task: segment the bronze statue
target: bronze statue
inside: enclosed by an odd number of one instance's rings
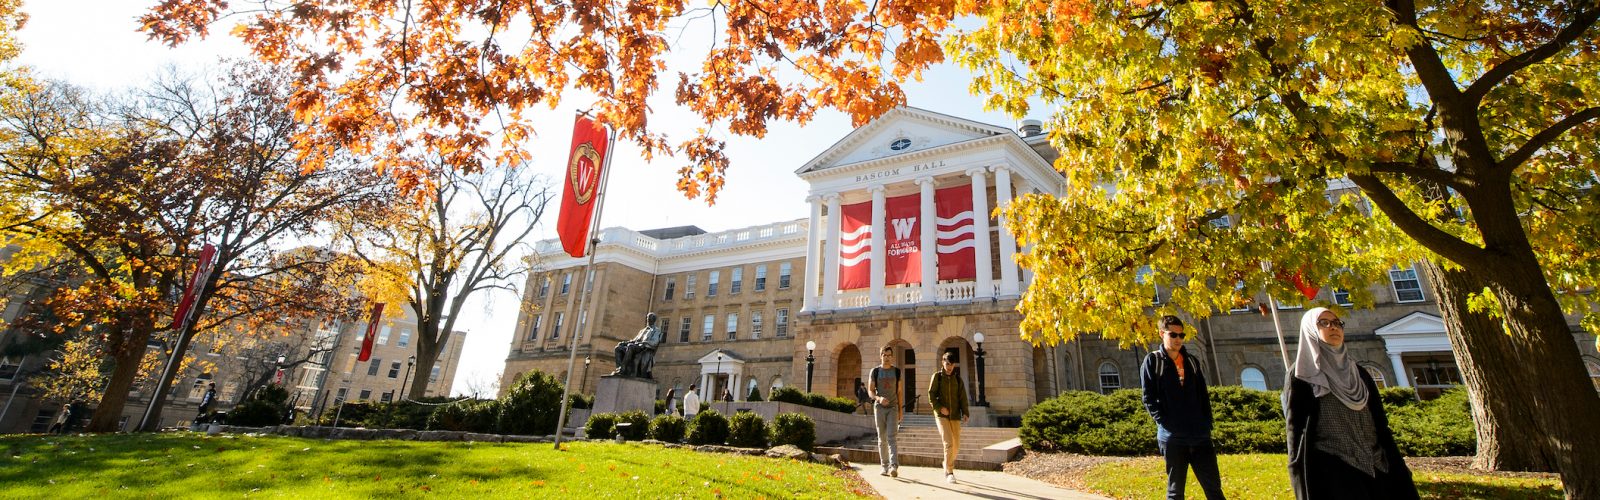
[[[657,320],[656,313],[647,313],[647,324],[633,339],[618,344],[614,350],[617,368],[611,375],[636,378],[653,379],[654,358],[657,347],[664,339],[664,332],[656,326]]]

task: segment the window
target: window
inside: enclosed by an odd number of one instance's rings
[[[392,391],[390,392],[385,392],[381,395],[380,400],[383,403],[388,403],[392,401],[393,393]]]
[[[593,284],[595,277],[595,270],[592,269],[587,272],[586,278],[585,289],[586,293],[593,289]]]
[[[1381,370],[1374,366],[1365,364],[1360,364],[1361,368],[1372,378],[1375,384],[1380,390],[1388,387],[1384,376]]]
[[[720,271],[713,270],[709,272],[708,288],[706,296],[710,297],[716,295],[718,290],[720,274]]]
[[[213,380],[213,376],[209,373],[201,373],[195,380],[191,388],[189,399],[194,400],[201,400],[208,389],[210,384]]]
[[[743,267],[736,267],[731,270],[730,291],[731,294],[737,294],[741,292],[742,286],[742,281]]]
[[[437,381],[440,375],[441,371],[441,367],[436,363],[431,369],[429,378],[429,382],[432,383]]]
[[[764,263],[756,267],[755,281],[754,286],[754,291],[763,291],[766,289],[767,267]]]
[[[542,315],[535,315],[532,320],[530,330],[526,340],[538,340],[539,330],[542,324]]]
[[[675,292],[676,286],[676,280],[673,278],[666,278],[665,288],[664,299],[668,301],[672,300]]]
[[[1230,312],[1244,312],[1253,310],[1253,299],[1252,295],[1245,291],[1245,285],[1243,281],[1238,281],[1235,286],[1236,293],[1234,305],[1230,308]]]
[[[761,337],[762,329],[762,322],[763,316],[761,311],[752,311],[751,320],[751,325],[752,329],[751,334],[751,339],[758,339]]]
[[[735,340],[737,331],[738,321],[738,313],[729,313],[726,318],[726,331],[728,340]]]
[[[687,343],[689,340],[690,331],[692,326],[692,318],[687,316],[681,319],[679,334],[679,342]]]
[[[376,344],[381,345],[388,345],[388,340],[390,336],[391,332],[391,326],[385,324],[380,330],[379,336],[376,340]]]
[[[372,358],[370,361],[369,368],[367,374],[369,376],[376,376],[381,368],[381,359],[377,358]]]
[[[1099,370],[1100,387],[1102,394],[1109,394],[1121,387],[1120,380],[1120,372],[1117,366],[1111,361],[1105,361],[1100,365]]]
[[[559,339],[564,321],[564,312],[557,312],[554,327],[551,331],[550,338],[553,339]]]
[[[388,378],[394,379],[399,377],[401,365],[401,362],[397,361],[392,361],[391,368],[388,374]]]
[[[1389,271],[1391,281],[1397,302],[1402,303],[1419,302],[1425,300],[1415,269],[1410,267],[1402,269],[1397,267]]]
[[[544,298],[548,295],[549,287],[550,289],[551,277],[547,275],[541,280],[541,284],[538,295],[539,298]]]
[[[369,400],[371,396],[371,390],[367,389],[364,389],[360,391],[358,398],[360,400]]]
[[[1210,221],[1209,224],[1215,228],[1220,229],[1227,229],[1231,227],[1230,215],[1223,215]]]
[[[1258,390],[1268,390],[1264,373],[1259,369],[1255,367],[1247,367],[1242,370],[1240,377],[1242,386],[1246,388]]]
[[[21,368],[20,359],[14,359],[10,356],[0,357],[0,380],[13,380]]]
[[[697,275],[693,274],[689,274],[686,278],[686,286],[683,295],[684,299],[693,299],[695,292],[697,279]]]
[[[587,311],[580,311],[580,316],[579,323],[577,329],[574,333],[575,337],[581,340],[585,331],[586,323]]]
[[[776,310],[775,331],[775,335],[780,338],[788,336],[788,326],[789,310],[786,308],[779,308]]]
[[[347,397],[348,393],[348,388],[340,388],[337,392],[336,397],[336,401],[342,402]]]
[[[412,332],[409,328],[404,328],[400,330],[400,335],[397,341],[397,347],[408,347]]]
[[[560,289],[560,293],[564,295],[569,293],[572,279],[571,272],[567,273],[564,273],[562,283]]]
[[[1143,285],[1146,284],[1151,284],[1151,277],[1153,274],[1153,267],[1146,265],[1139,268],[1136,272],[1135,280],[1137,284]],[[1160,293],[1159,288],[1152,286],[1152,305],[1160,305]]]
[[[1352,306],[1353,302],[1350,298],[1350,291],[1342,288],[1335,288],[1332,292],[1333,299],[1336,304],[1344,306]]]
[[[788,262],[780,263],[779,278],[779,289],[788,289],[790,286],[792,269],[792,265]]]
[[[714,315],[704,315],[703,326],[702,341],[707,341],[711,340],[712,332],[714,324]]]

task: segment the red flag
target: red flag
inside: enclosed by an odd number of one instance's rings
[[[1302,271],[1296,271],[1290,274],[1280,269],[1277,274],[1279,279],[1290,283],[1308,300],[1313,300],[1320,290],[1319,286],[1309,282],[1305,279]]]
[[[887,199],[885,205],[886,231],[886,285],[908,284],[921,281],[920,252],[921,237],[920,206],[920,194],[912,194]]]
[[[572,257],[582,257],[586,254],[594,209],[598,200],[598,192],[606,159],[609,137],[605,128],[581,113],[575,120],[568,166],[563,177],[563,196],[557,223],[557,230],[564,249]]]
[[[937,219],[936,243],[938,255],[938,280],[976,279],[976,229],[973,206],[971,184],[962,186],[940,189],[935,192],[935,199]]]
[[[872,245],[871,202],[841,206],[841,234],[839,238],[839,290],[844,290],[866,288],[870,286]]]
[[[191,322],[190,313],[196,294],[207,279],[212,270],[216,251],[214,245],[208,243],[203,246],[196,269],[174,313],[174,321],[175,329],[181,331]]]
[[[379,323],[384,307],[384,303],[375,303],[371,310],[369,324],[361,345],[361,349],[358,357],[358,361],[366,361],[370,359]]]

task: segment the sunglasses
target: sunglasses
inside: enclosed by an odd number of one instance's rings
[[[1174,339],[1184,339],[1186,336],[1186,334],[1182,332],[1171,332],[1169,331],[1164,333]]]
[[[1319,319],[1316,324],[1321,328],[1338,327],[1342,329],[1346,323],[1339,319]]]

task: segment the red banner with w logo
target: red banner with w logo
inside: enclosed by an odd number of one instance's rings
[[[383,303],[374,303],[371,310],[369,322],[366,333],[362,341],[357,361],[368,361],[371,356],[374,343],[385,304]]]
[[[870,286],[870,265],[872,245],[871,202],[841,206],[841,233],[839,237],[839,290],[844,290],[866,288]]]
[[[973,207],[971,184],[935,190],[937,222],[936,242],[938,261],[938,278],[942,280],[976,279],[976,228]]]
[[[573,257],[583,257],[586,253],[594,210],[598,201],[600,185],[610,139],[606,129],[585,115],[576,116],[568,165],[563,176],[563,196],[557,223],[557,231],[565,251]]]
[[[921,241],[920,194],[911,194],[887,199],[885,207],[886,228],[886,285],[894,285],[921,282],[920,247]]]

